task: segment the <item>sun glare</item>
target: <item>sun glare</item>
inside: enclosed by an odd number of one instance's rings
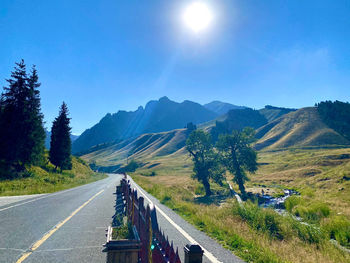
[[[207,28],[212,20],[212,14],[210,10],[207,5],[201,2],[195,2],[191,4],[185,9],[183,16],[183,19],[187,27],[188,27],[192,30],[197,33]]]

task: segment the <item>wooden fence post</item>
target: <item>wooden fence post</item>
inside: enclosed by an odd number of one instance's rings
[[[184,247],[185,257],[185,262],[183,263],[202,263],[203,253],[204,252],[200,246],[196,244],[188,244]]]

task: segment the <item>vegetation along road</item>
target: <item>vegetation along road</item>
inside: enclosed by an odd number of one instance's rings
[[[114,212],[115,188],[122,176],[112,174],[106,179],[71,189],[51,194],[38,195],[18,201],[15,199],[0,203],[0,262],[105,262],[105,255],[102,251],[102,245],[105,241],[105,230],[111,223]],[[144,196],[147,203],[152,202],[158,209],[158,221],[160,226],[179,249],[180,256],[183,260],[183,246],[189,243],[198,242],[205,250],[204,262],[243,262],[230,252],[203,233],[193,227],[168,208],[160,204],[158,200],[148,194],[132,181],[132,186],[137,188],[140,194]]]
[[[183,247],[187,244],[192,243],[198,243],[204,251],[203,263],[211,262],[216,263],[222,262],[229,263],[233,263],[244,262],[234,255],[204,233],[200,231],[186,221],[173,211],[164,205],[161,204],[158,199],[149,194],[141,188],[129,177],[131,185],[138,190],[138,195],[145,197],[145,202],[148,203],[152,202],[155,206],[157,211],[157,219],[160,227],[169,237],[169,241],[173,239],[174,246],[179,248],[179,254],[182,261],[184,257]]]

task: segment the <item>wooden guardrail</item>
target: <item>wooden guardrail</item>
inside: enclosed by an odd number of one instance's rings
[[[151,203],[145,206],[143,197],[138,197],[137,190],[131,188],[130,184],[125,177],[121,181],[121,190],[125,203],[125,212],[129,220],[137,229],[142,244],[139,256],[141,262],[168,263],[181,263],[178,252],[178,249],[174,250],[173,242],[169,243],[168,237],[165,238],[165,234],[159,229],[155,207]]]
[[[112,224],[114,226],[120,224],[120,217],[126,215],[128,222],[132,224],[134,235],[134,240],[111,240],[112,228],[109,227],[107,235],[107,243],[105,244],[107,255],[107,263],[112,263],[116,262],[123,263],[181,263],[179,256],[178,249],[174,247],[173,242],[170,243],[164,232],[161,231],[158,224],[156,210],[152,203],[145,206],[143,197],[138,195],[136,189],[132,189],[130,183],[125,175],[121,181],[120,185],[116,187],[116,201],[115,208],[116,212]],[[203,251],[199,245],[193,244],[189,244],[184,247],[185,258],[184,263],[202,263]]]

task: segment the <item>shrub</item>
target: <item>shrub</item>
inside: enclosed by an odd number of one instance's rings
[[[142,176],[146,176],[151,177],[156,176],[156,172],[154,171],[147,173],[141,173]]]
[[[317,228],[308,224],[296,221],[293,219],[291,219],[292,227],[293,230],[296,231],[298,238],[305,242],[318,244],[324,238],[321,231]]]
[[[302,197],[296,196],[291,196],[287,198],[285,202],[285,207],[288,212],[292,213],[294,207],[302,203],[304,201],[300,198]]]
[[[340,245],[350,248],[350,221],[344,217],[337,216],[332,218],[323,225],[322,228],[327,234],[329,238],[334,239],[338,241]]]
[[[141,165],[142,164],[134,160],[132,160],[123,168],[124,172],[135,172],[137,168],[138,169]]]
[[[308,206],[309,207],[299,205],[295,206],[293,210],[294,214],[301,217],[306,221],[312,223],[319,223],[321,219],[329,216],[330,215],[330,211],[329,206],[323,203],[315,203]]]
[[[249,202],[242,206],[235,206],[234,213],[238,214],[241,218],[249,224],[253,229],[267,233],[272,237],[281,240],[283,239],[285,234],[283,230],[282,223],[283,218],[272,210],[268,209],[262,209],[256,204]]]
[[[205,193],[205,192],[204,188],[202,184],[198,184],[195,188],[194,191],[196,195],[204,195]]]

